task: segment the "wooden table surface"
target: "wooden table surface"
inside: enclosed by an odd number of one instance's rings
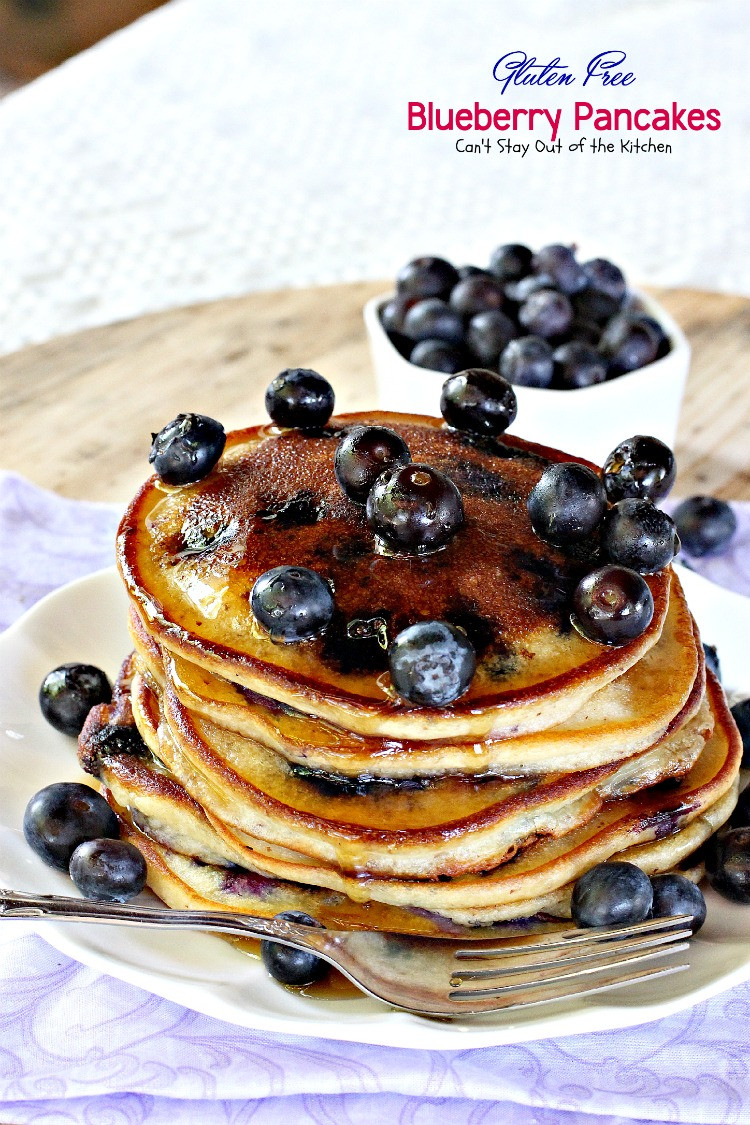
[[[310,289],[263,293],[155,314],[53,340],[0,359],[0,468],[15,470],[39,484],[70,497],[125,502],[148,473],[149,436],[182,410],[215,415],[229,430],[262,421],[264,388],[279,371],[290,366],[308,366],[317,369],[334,383],[340,412],[373,407],[375,392],[361,312],[365,300],[389,287],[385,282],[368,282]],[[710,493],[728,499],[750,499],[750,300],[692,290],[656,290],[656,294],[683,327],[693,346],[693,359],[676,451],[679,469],[676,494]],[[643,430],[648,432],[648,406],[645,402]]]

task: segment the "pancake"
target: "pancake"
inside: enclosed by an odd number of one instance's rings
[[[122,818],[123,836],[140,849],[147,862],[149,887],[169,906],[176,909],[221,910],[270,917],[286,909],[302,909],[329,927],[383,929],[394,932],[436,937],[453,937],[467,942],[497,938],[497,924],[503,924],[502,936],[511,936],[507,923],[569,919],[572,882],[550,893],[496,909],[493,923],[480,923],[477,911],[451,917],[435,912],[393,908],[390,914],[381,913],[380,903],[354,903],[329,892],[202,863],[149,839],[131,825],[126,818]],[[667,839],[657,840],[612,854],[611,860],[634,862],[649,875],[677,870],[697,881],[703,869],[689,862],[691,855],[730,817],[737,795],[732,790],[692,822]]]
[[[138,674],[133,680],[133,704],[137,726],[144,731],[144,715],[157,715],[157,755],[208,813],[231,829],[298,852],[359,878],[371,875],[434,878],[484,870],[511,856],[532,836],[561,836],[588,822],[606,800],[686,773],[701,750],[712,728],[711,711],[706,705],[691,722],[648,752],[587,771],[515,779],[450,776],[423,780],[418,785],[381,783],[343,788],[300,775],[283,759],[268,750],[187,714],[168,687],[160,698]]]
[[[128,808],[170,852],[183,845],[203,864],[208,860],[206,848],[229,862],[289,883],[323,887],[356,902],[373,901],[409,910],[424,910],[466,925],[482,925],[523,915],[529,904],[547,902],[593,864],[654,841],[659,843],[660,863],[679,862],[713,830],[712,807],[730,813],[736,797],[741,742],[718,684],[709,676],[708,697],[715,720],[714,731],[698,760],[678,785],[660,786],[635,796],[607,802],[589,823],[557,839],[541,839],[520,850],[513,859],[477,876],[466,875],[447,880],[408,880],[349,876],[338,870],[311,862],[309,858],[232,831],[204,809],[160,766],[124,753],[107,754],[96,734],[117,713],[124,724],[133,719],[121,702],[92,714],[82,741],[93,751],[85,765],[96,768],[118,808]],[[191,848],[185,809],[202,821],[200,851]],[[152,709],[145,734],[152,742],[157,736],[157,716]],[[636,853],[646,860],[650,851]],[[694,824],[686,838],[680,834]]]
[[[258,743],[301,767],[343,777],[410,778],[448,773],[525,775],[530,773],[584,770],[628,757],[650,747],[695,715],[704,689],[703,652],[677,576],[673,575],[668,613],[660,639],[633,668],[591,697],[570,719],[547,729],[504,740],[464,743],[405,741],[362,737],[255,694],[158,646],[134,611],[130,625],[141,667],[163,687],[168,683],[181,706],[193,716]]]
[[[596,692],[632,667],[659,639],[668,608],[670,570],[647,577],[656,604],[652,622],[640,637],[618,648],[595,645],[572,628],[569,615],[572,591],[590,566],[544,544],[533,532],[525,505],[529,492],[550,463],[577,459],[515,438],[480,439],[445,428],[438,419],[374,412],[340,417],[316,433],[261,427],[230,433],[218,468],[195,485],[170,488],[152,477],[129,506],[118,533],[118,564],[131,597],[149,633],[167,650],[261,695],[360,735],[412,740],[507,738],[566,720]],[[335,441],[348,426],[384,423],[405,438],[414,460],[428,463],[449,475],[462,493],[467,522],[444,548],[424,558],[379,552],[362,510],[341,492],[332,470]],[[478,651],[478,669],[466,695],[447,708],[422,708],[397,697],[389,686],[386,641],[419,618],[446,620],[464,628]],[[337,613],[322,637],[300,644],[276,644],[256,623],[248,603],[254,580],[272,566],[309,566],[332,583]]]

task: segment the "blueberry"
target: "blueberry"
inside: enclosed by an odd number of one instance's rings
[[[440,257],[423,256],[410,261],[397,274],[396,282],[398,291],[420,299],[430,297],[446,297],[459,279],[457,271],[450,263]]]
[[[531,274],[518,281],[508,283],[505,287],[505,295],[511,303],[521,306],[533,293],[543,289],[556,289],[552,278],[547,275],[537,275]]]
[[[444,301],[437,298],[429,298],[418,302],[409,309],[405,316],[403,330],[405,335],[417,342],[428,339],[432,340],[437,339],[456,345],[461,345],[463,338],[463,321],[460,315]]]
[[[47,786],[32,797],[24,812],[23,827],[25,839],[34,852],[48,865],[67,871],[72,854],[81,843],[101,837],[118,838],[119,824],[116,816],[104,798],[87,786],[79,783],[63,782]]]
[[[743,768],[750,768],[750,699],[745,699],[735,704],[731,709],[731,713],[738,728],[742,740],[743,748],[742,760],[741,764]]]
[[[412,347],[409,356],[409,361],[417,366],[447,374],[452,374],[462,369],[466,363],[466,358],[463,352],[458,347],[437,339],[421,341]]]
[[[703,496],[694,496],[680,503],[674,510],[673,517],[684,549],[689,556],[700,557],[719,553],[726,548],[737,529],[737,520],[734,512],[728,503],[713,497]]]
[[[619,925],[629,925],[645,920],[652,909],[653,893],[651,882],[646,874],[633,864],[625,862],[607,862],[596,865],[578,879],[574,887],[571,905],[572,918],[579,927],[599,927]]]
[[[626,290],[626,282],[623,272],[613,263],[607,259],[596,258],[583,263],[582,270],[586,277],[587,285],[595,291],[604,294],[619,304],[625,296]]]
[[[709,879],[713,887],[725,897],[737,902],[750,903],[750,828],[740,827],[732,829],[723,836],[714,839],[715,850],[712,862],[708,869]]]
[[[578,389],[594,385],[605,381],[608,366],[594,346],[578,340],[572,340],[556,348],[553,356],[555,367],[555,382],[563,389]]]
[[[532,258],[532,251],[523,244],[503,244],[492,253],[490,261],[490,271],[503,282],[515,282],[528,275],[531,270]]]
[[[69,663],[58,666],[46,675],[39,689],[39,702],[43,716],[55,729],[67,735],[76,736],[80,733],[91,708],[99,704],[112,702],[112,689],[106,674],[95,666],[78,663]]]
[[[745,788],[739,795],[736,806],[729,823],[729,828],[741,827],[750,828],[750,788]]]
[[[711,671],[718,681],[722,681],[720,660],[716,646],[703,643],[703,649],[705,658],[706,668]]]
[[[647,500],[629,498],[616,503],[604,516],[601,533],[601,547],[603,556],[610,561],[632,569],[641,574],[655,573],[671,563],[678,548],[678,543],[675,526],[670,517]]]
[[[218,421],[203,415],[189,413],[179,415],[156,434],[152,434],[152,443],[149,459],[159,479],[170,485],[192,484],[206,477],[217,464],[224,449],[226,438],[224,428]]]
[[[475,357],[484,364],[496,366],[503,351],[511,340],[518,335],[518,329],[512,320],[503,312],[498,309],[477,313],[470,320],[466,330],[465,339],[466,344]]]
[[[274,980],[289,986],[302,987],[315,983],[325,976],[329,968],[327,963],[313,953],[297,949],[264,939],[260,944],[261,957],[265,967]],[[323,928],[320,923],[302,911],[286,911],[276,915],[278,919],[309,927]]]
[[[660,359],[671,351],[671,342],[669,337],[661,324],[653,317],[644,313],[631,313],[632,319],[637,322],[646,324],[652,331],[658,340],[656,359]]]
[[[594,320],[575,314],[571,326],[570,333],[573,342],[579,342],[587,344],[594,348],[598,347],[601,336],[601,328]]]
[[[145,887],[147,872],[145,860],[137,848],[129,842],[110,839],[93,839],[80,844],[75,850],[70,860],[69,871],[74,884],[85,898],[97,901],[124,903],[138,895]]]
[[[254,582],[250,597],[250,604],[255,617],[274,639],[292,643],[308,640],[322,632],[331,621],[334,610],[334,602],[330,587],[315,571],[303,567],[279,566],[266,571]]]
[[[377,536],[391,550],[409,554],[433,551],[446,544],[464,523],[464,511],[461,496],[454,483],[441,472],[425,464],[411,464],[387,470],[378,477],[369,494],[366,507],[368,523]]]
[[[575,463],[559,463],[547,468],[529,495],[527,506],[534,531],[545,541],[561,547],[588,538],[597,530],[606,510],[606,498],[600,478],[593,470]]]
[[[334,458],[334,471],[340,487],[355,502],[364,504],[372,486],[381,472],[396,465],[407,464],[410,460],[410,451],[405,441],[392,430],[378,426],[358,426],[348,431],[339,442]]]
[[[550,386],[554,372],[553,350],[549,343],[540,337],[532,335],[511,340],[500,357],[499,369],[501,374],[511,383],[524,386],[545,388]]]
[[[317,429],[326,425],[333,411],[335,399],[333,389],[326,379],[314,370],[298,368],[284,370],[270,384],[265,393],[265,408],[274,422],[281,427],[305,429]]]
[[[540,289],[530,295],[518,311],[518,321],[529,333],[546,338],[553,338],[563,336],[569,331],[573,317],[572,308],[569,300],[564,294],[552,289]]]
[[[480,312],[502,309],[505,302],[505,296],[504,289],[500,281],[490,275],[475,275],[458,282],[451,292],[449,300],[450,307],[464,318],[470,318]]]
[[[399,695],[411,702],[429,706],[446,706],[464,694],[469,687],[476,668],[476,655],[473,647],[464,631],[443,621],[421,621],[407,628],[397,635],[389,651],[389,664],[392,683]]]
[[[641,368],[652,362],[656,357],[659,346],[658,336],[651,326],[642,318],[633,317],[627,314],[619,314],[610,320],[603,333],[600,343],[600,349],[609,362],[611,370],[614,374],[621,374]]]
[[[500,375],[488,370],[473,368],[461,372],[446,380],[443,386],[440,404],[441,413],[450,426],[464,431],[493,436],[503,433],[514,421],[517,411],[516,395],[509,383]]]
[[[457,272],[459,281],[462,281],[469,277],[482,276],[489,277],[493,276],[489,271],[471,264],[468,264],[457,268]]]
[[[603,478],[609,501],[614,502],[627,498],[643,498],[657,502],[668,494],[674,482],[676,471],[675,458],[669,447],[654,437],[635,435],[619,444],[607,457],[603,470]]]
[[[404,318],[409,309],[417,302],[418,298],[404,294],[397,294],[380,308],[380,322],[388,334],[394,333],[403,334],[403,326]]]
[[[544,247],[533,257],[532,266],[534,273],[549,276],[552,280],[556,288],[567,294],[572,294],[587,286],[588,280],[582,267],[577,261],[575,256],[574,247],[557,244],[551,244]]]
[[[600,326],[611,320],[618,312],[621,304],[608,295],[597,290],[588,287],[571,296],[570,300],[575,318],[593,322]],[[598,334],[601,336],[601,326]]]
[[[651,914],[655,918],[669,917],[677,915],[691,915],[693,919],[692,926],[693,934],[697,933],[704,924],[707,912],[705,899],[699,887],[686,877],[678,873],[669,873],[652,877],[653,902]]]
[[[653,617],[654,607],[652,594],[643,577],[631,569],[613,565],[608,565],[595,570],[582,579],[575,590],[573,598],[574,615],[572,619],[574,625],[585,637],[598,643],[616,646],[623,645],[641,635],[648,627]]]

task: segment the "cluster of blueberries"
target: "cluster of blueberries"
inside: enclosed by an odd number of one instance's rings
[[[476,363],[497,370],[511,382],[519,385],[567,390],[591,386],[645,366],[670,352],[670,341],[659,322],[645,313],[628,293],[624,274],[614,263],[602,258],[579,263],[573,247],[560,244],[547,245],[535,253],[521,244],[504,244],[495,250],[486,269],[470,265],[456,268],[443,258],[428,256],[413,259],[397,273],[395,295],[380,308],[381,325],[400,354],[418,366],[452,375]]]
[[[49,785],[33,796],[25,809],[23,829],[27,843],[46,864],[69,873],[73,882],[84,897],[100,901],[126,902],[141,892],[146,883],[146,864],[139,850],[120,838],[119,820],[104,798],[83,783],[62,782]],[[70,662],[53,669],[43,680],[39,694],[40,707],[45,718],[56,730],[72,737],[80,734],[91,707],[112,701],[112,688],[106,674],[95,666]]]

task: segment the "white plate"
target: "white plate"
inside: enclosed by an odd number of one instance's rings
[[[451,1024],[433,1022],[397,1012],[368,999],[325,1000],[294,995],[270,980],[257,960],[208,935],[75,925],[40,925],[39,932],[60,951],[88,965],[195,1010],[241,1026],[318,1037],[403,1047],[456,1048],[506,1043],[624,1027],[649,1021],[685,1008],[750,977],[750,908],[729,903],[710,893],[708,921],[690,948],[691,969],[655,983],[618,990],[575,1002],[558,1002],[529,1010]],[[84,779],[77,765],[74,741],[54,731],[42,718],[37,701],[38,686],[48,670],[65,661],[85,661],[101,666],[113,677],[128,648],[125,596],[115,570],[107,570],[69,585],[44,599],[0,638],[0,884],[37,893],[75,893],[67,877],[44,866],[26,845],[21,832],[22,813],[31,794],[54,781]],[[690,603],[708,642],[718,645],[728,689],[750,694],[750,678],[745,641],[750,632],[750,602],[685,571],[683,576]]]

